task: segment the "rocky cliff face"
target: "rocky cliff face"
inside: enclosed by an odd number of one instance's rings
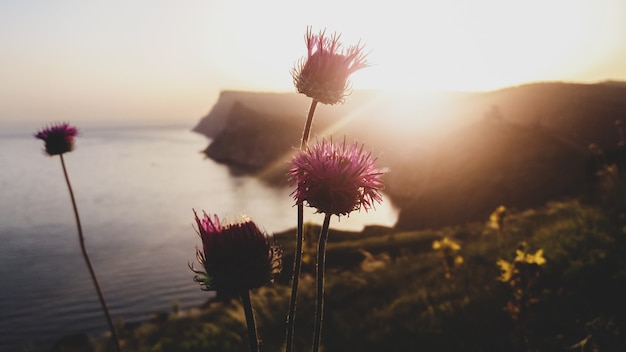
[[[385,178],[387,193],[400,210],[397,227],[409,229],[435,227],[475,220],[485,220],[493,209],[501,204],[511,208],[523,208],[538,205],[550,200],[579,195],[589,188],[591,157],[587,147],[591,142],[608,151],[615,150],[619,137],[614,121],[620,119],[626,123],[626,84],[594,84],[538,83],[486,93],[455,93],[420,98],[386,94],[374,91],[354,92],[348,104],[339,106],[318,105],[312,135],[361,140],[379,159],[381,165],[392,170]],[[205,153],[215,160],[231,166],[234,171],[254,174],[274,183],[285,184],[285,174],[290,153],[298,146],[310,101],[307,97],[293,93],[267,93],[224,91],[211,111],[194,129],[213,139]]]
[[[235,173],[259,174],[264,173],[273,177],[279,182],[278,176],[286,173],[286,163],[293,148],[298,145],[300,138],[302,123],[295,115],[272,114],[259,112],[251,109],[238,101],[233,103],[227,115],[228,119],[221,128],[205,151],[206,155],[216,161],[230,166]],[[276,164],[276,170],[269,169]]]
[[[236,103],[242,104],[251,112],[262,114],[266,117],[270,115],[275,115],[283,117],[290,116],[300,116],[306,114],[306,110],[308,101],[306,97],[293,93],[278,93],[258,92],[236,91],[223,91],[209,113],[199,121],[193,131],[203,134],[212,139],[218,136],[222,130],[227,127],[227,123],[237,123],[237,117],[243,117],[239,114],[234,118],[229,117]],[[238,110],[233,112],[237,114]]]

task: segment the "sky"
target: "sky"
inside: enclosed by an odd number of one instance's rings
[[[383,89],[408,93],[445,90],[484,91],[538,81],[564,81],[590,83],[611,79],[626,81],[626,0],[533,0],[519,1],[497,0],[382,1],[332,0],[303,1],[183,0],[84,1],[80,0],[0,0],[0,122],[51,121],[126,121],[195,123],[208,112],[222,90],[294,91],[290,70],[306,53],[304,38],[306,27],[340,33],[344,47],[359,42],[365,46],[371,66],[354,74],[351,79],[354,89]]]

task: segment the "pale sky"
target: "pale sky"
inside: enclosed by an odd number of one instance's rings
[[[354,74],[352,80],[354,89],[376,88],[393,89],[409,93],[432,90],[489,90],[536,81],[596,82],[609,79],[626,81],[626,1],[622,0],[461,0],[413,1],[388,0],[372,2],[352,0],[280,1],[225,0],[219,1],[150,0],[100,1],[68,0],[0,0],[0,122],[39,121],[127,121],[131,120],[196,122],[209,111],[221,89],[276,91],[293,91],[290,69],[305,54],[304,35],[307,27],[342,33],[342,41],[346,46],[360,41],[366,46],[372,66]]]

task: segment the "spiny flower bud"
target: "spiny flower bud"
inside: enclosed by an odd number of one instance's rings
[[[195,219],[198,228],[197,232],[202,240],[202,250],[196,249],[197,259],[199,263],[203,265],[205,271],[197,270],[190,264],[190,268],[196,273],[194,280],[200,284],[203,290],[210,291],[219,291],[232,293],[257,288],[269,283],[280,270],[281,266],[281,250],[271,243],[270,237],[260,230],[254,222],[244,216],[239,221],[221,224],[217,214],[211,218],[205,211],[200,219],[194,209]]]
[[[74,138],[77,134],[77,129],[68,123],[59,123],[55,125],[52,125],[41,130],[35,135],[35,137],[44,141],[46,152],[49,156],[58,155],[72,151],[74,147]]]

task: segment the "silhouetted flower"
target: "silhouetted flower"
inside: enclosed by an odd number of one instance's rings
[[[363,145],[359,146],[357,143],[346,145],[345,141],[340,145],[324,139],[293,157],[291,161],[292,166],[289,172],[290,184],[298,186],[292,194],[297,204],[307,202],[308,206],[316,208],[319,213],[339,215],[346,215],[355,210],[372,208],[375,202],[379,203],[383,200],[380,192],[383,188],[382,177],[383,171],[377,167],[375,163],[376,159],[372,158],[371,153],[364,152]]]
[[[47,127],[39,131],[35,136],[36,138],[41,139],[45,142],[46,153],[51,156],[65,153],[73,150],[74,144],[74,138],[77,134],[77,129],[68,123],[58,123],[58,124]]]
[[[45,147],[46,153],[50,156],[59,155],[59,157],[71,200],[75,216],[78,233],[79,241],[83,257],[86,263],[97,293],[111,333],[117,351],[121,351],[120,342],[103,294],[94,271],[86,249],[82,228],[76,203],[64,159],[63,154],[73,150],[74,144],[74,138],[77,134],[77,129],[68,123],[57,123],[44,128],[35,134],[34,137],[41,139],[45,142]]]
[[[260,287],[272,281],[280,269],[281,259],[281,250],[276,246],[272,245],[270,237],[261,231],[253,221],[243,215],[239,221],[221,225],[217,214],[212,218],[204,212],[201,220],[194,209],[195,218],[198,228],[197,233],[201,237],[203,246],[202,250],[196,249],[198,262],[203,265],[205,271],[196,270],[191,264],[190,267],[196,274],[193,280],[201,284],[203,290],[212,291],[239,292]]]
[[[344,102],[349,89],[348,76],[354,72],[367,66],[363,49],[359,44],[348,47],[346,51],[341,48],[340,35],[335,33],[330,37],[325,37],[325,31],[320,31],[318,35],[313,34],[309,26],[305,38],[308,54],[305,61],[297,64],[292,73],[294,84],[298,92],[322,103],[332,105]]]

